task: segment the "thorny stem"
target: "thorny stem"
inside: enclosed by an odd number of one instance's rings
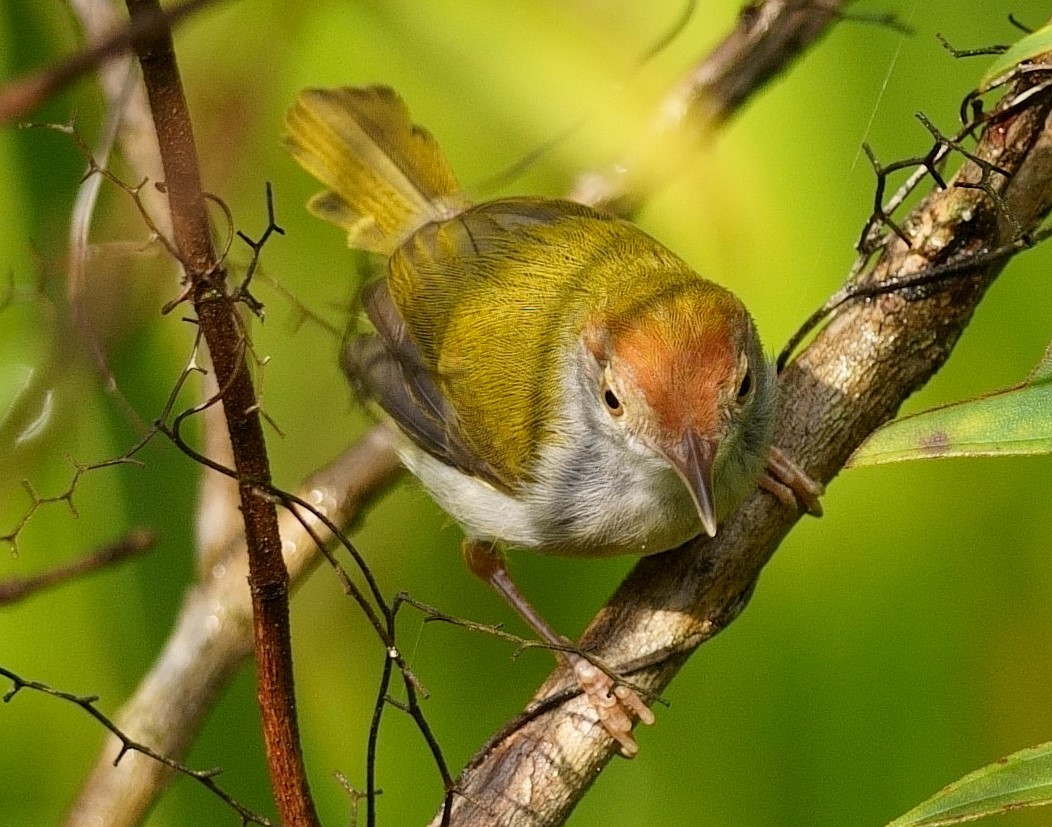
[[[98,698],[94,696],[82,696],[54,688],[38,681],[30,681],[5,668],[0,667],[0,674],[12,682],[12,688],[2,696],[5,703],[13,700],[17,694],[25,690],[31,690],[72,703],[84,710],[117,738],[121,745],[119,753],[114,759],[114,764],[119,763],[128,752],[138,752],[168,767],[172,770],[197,781],[232,808],[241,818],[243,824],[253,823],[270,827],[270,821],[246,808],[219,787],[213,779],[220,773],[216,770],[194,770],[156,751],[147,745],[134,740],[121,730],[113,721],[96,707]]]

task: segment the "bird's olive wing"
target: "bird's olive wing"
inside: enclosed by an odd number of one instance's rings
[[[455,412],[436,384],[392,301],[385,280],[372,283],[362,291],[362,304],[376,330],[376,334],[353,334],[346,339],[341,354],[341,367],[355,388],[373,398],[380,406],[418,446],[439,460],[473,476],[478,477],[505,491],[510,487],[489,463],[480,458],[466,443],[457,424]]]

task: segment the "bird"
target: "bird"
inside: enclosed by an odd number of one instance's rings
[[[463,555],[471,571],[496,588],[546,642],[565,649],[567,641],[546,623],[515,586],[505,567],[504,548],[518,548],[566,556],[652,555],[674,548],[703,533],[715,537],[719,525],[759,483],[783,500],[819,514],[821,488],[771,444],[776,398],[775,369],[765,355],[754,322],[737,295],[701,276],[663,245],[628,220],[569,200],[536,196],[505,197],[474,203],[468,199],[432,134],[414,122],[401,96],[387,86],[303,89],[285,117],[285,146],[296,161],[326,187],[308,202],[309,211],[347,231],[348,245],[384,258],[383,275],[364,286],[359,300],[372,329],[351,325],[339,358],[350,383],[393,424],[399,458],[438,504],[464,529]],[[628,757],[637,753],[632,718],[653,724],[653,714],[640,694],[578,653],[563,653],[604,728]]]

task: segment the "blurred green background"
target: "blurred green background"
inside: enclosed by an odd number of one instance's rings
[[[1052,460],[1035,459],[916,464],[846,472],[829,488],[823,520],[804,519],[769,565],[748,611],[682,670],[634,762],[614,761],[572,817],[570,825],[773,827],[777,825],[881,825],[962,774],[1014,750],[1052,738],[1052,568]],[[208,189],[229,203],[239,228],[257,235],[265,224],[264,181],[273,181],[283,236],[266,247],[263,268],[304,303],[341,325],[358,277],[340,232],[309,217],[301,205],[316,188],[279,148],[281,114],[302,86],[382,82],[396,87],[447,150],[465,185],[481,183],[574,125],[575,130],[516,181],[482,193],[564,193],[577,172],[608,161],[631,132],[611,128],[671,82],[733,26],[737,2],[702,2],[680,37],[641,70],[637,61],[682,12],[682,1],[323,0],[222,3],[185,23],[176,39]],[[1006,13],[1039,27],[1047,3],[938,0],[855,4],[854,11],[894,11],[916,29],[912,36],[847,21],[743,112],[640,216],[640,224],[702,271],[742,295],[772,352],[841,281],[872,199],[873,176],[858,148],[865,139],[884,161],[924,153],[930,142],[914,111],[952,131],[959,102],[990,60],[954,61],[936,41],[937,31],[962,48],[1017,39]],[[60,505],[41,510],[21,534],[18,556],[0,548],[0,577],[21,576],[76,556],[138,524],[157,528],[163,540],[146,558],[0,611],[0,665],[67,690],[100,695],[100,709],[115,714],[161,646],[191,576],[197,467],[160,440],[144,453],[145,467],[94,471],[76,490],[77,520]],[[61,302],[68,216],[84,163],[68,140],[52,132],[0,131],[0,275],[16,289],[0,321],[0,534],[6,533],[28,506],[24,477],[44,496],[65,490],[72,466],[121,454],[135,433],[70,337]],[[301,723],[313,787],[325,824],[346,824],[346,799],[333,770],[364,786],[365,733],[383,653],[329,571],[320,569],[294,598],[293,619]],[[164,260],[129,249],[146,235],[121,192],[105,187],[92,237],[102,245],[92,272],[113,367],[127,399],[145,421],[156,416],[187,355],[190,326],[157,311],[177,290]],[[261,283],[268,318],[254,330],[257,352],[266,358],[263,404],[285,434],[268,433],[276,482],[290,488],[368,427],[336,370],[334,337],[308,324],[298,328],[287,300]],[[541,651],[510,661],[508,646],[454,628],[427,627],[409,612],[402,620],[402,645],[431,696],[426,712],[453,768],[459,768],[494,728],[519,709],[552,665]],[[460,563],[458,531],[414,485],[406,482],[376,506],[355,538],[389,595],[403,589],[458,616],[520,628],[510,614]],[[25,694],[0,710],[0,825],[55,825],[92,762],[104,732],[82,712],[56,700]],[[1016,383],[1036,363],[1052,331],[1048,249],[1038,249],[1014,262],[987,298],[946,369],[907,406],[914,410]],[[195,767],[223,766],[222,784],[250,806],[271,813],[250,669],[246,666],[212,714],[188,761]],[[512,567],[543,613],[566,633],[577,634],[632,563],[576,561],[515,554]],[[424,824],[441,800],[441,784],[413,727],[393,709],[384,725],[379,771],[381,825]],[[75,22],[56,4],[6,3],[0,6],[0,78],[10,78],[72,52],[79,42]],[[196,784],[177,779],[147,820],[150,825],[236,824],[236,817]],[[94,80],[88,77],[32,115],[34,120],[69,121],[93,141],[102,110]],[[1001,817],[1009,827],[1050,823],[1041,810]]]

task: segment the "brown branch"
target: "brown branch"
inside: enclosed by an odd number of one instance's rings
[[[0,88],[0,127],[25,117],[45,101],[82,75],[126,52],[131,48],[140,46],[214,0],[187,0],[165,12],[159,8],[140,17],[108,38],[63,60],[52,67],[35,71]]]
[[[272,789],[283,820],[288,825],[319,824],[304,769],[296,715],[288,604],[290,579],[282,557],[275,503],[257,495],[257,487],[270,485],[270,470],[255,392],[245,358],[241,329],[236,317],[236,304],[227,293],[223,266],[213,247],[205,199],[202,192],[191,123],[176,62],[172,40],[158,0],[126,0],[133,26],[143,26],[148,21],[163,21],[154,36],[134,42],[156,126],[172,220],[174,240],[187,274],[191,298],[211,356],[217,382],[223,393],[223,408],[239,482],[240,505],[245,523],[254,624],[257,690]]]
[[[946,360],[985,291],[1006,263],[1000,260],[922,297],[893,293],[846,307],[782,376],[780,412],[774,440],[818,480],[830,481],[867,434],[892,416],[905,398],[928,380]],[[640,561],[586,632],[580,644],[598,653],[656,694],[662,691],[693,651],[732,622],[748,602],[762,568],[797,520],[765,492],[756,492],[714,540],[699,539],[679,550]],[[1052,207],[1052,131],[1050,95],[1030,99],[1028,107],[995,119],[973,153],[982,163],[1010,172],[1011,179],[987,180],[980,164],[968,159],[948,188],[929,195],[902,224],[912,246],[892,236],[873,269],[858,278],[865,283],[876,283],[969,258],[1012,240],[1013,223],[1030,232]],[[553,708],[544,704],[510,725],[479,752],[459,779],[453,825],[560,825],[615,752],[615,746],[596,723],[586,701],[575,697]],[[538,700],[563,691],[570,684],[564,671],[555,672],[537,693]],[[996,191],[1014,221],[1005,221],[1002,205],[974,186],[979,181]],[[1009,93],[1001,105],[1011,105]]]
[[[667,182],[704,140],[743,106],[747,99],[783,71],[829,29],[848,0],[766,0],[746,5],[739,14],[736,28],[709,55],[684,76],[661,102],[645,134],[626,155],[603,169],[579,176],[569,198],[627,216],[634,214],[651,191]]]
[[[148,550],[157,541],[154,533],[146,529],[138,528],[129,532],[123,537],[86,555],[33,576],[23,578],[15,577],[0,581],[0,606],[9,605],[24,599],[42,590],[68,582],[74,579],[121,563]]]

